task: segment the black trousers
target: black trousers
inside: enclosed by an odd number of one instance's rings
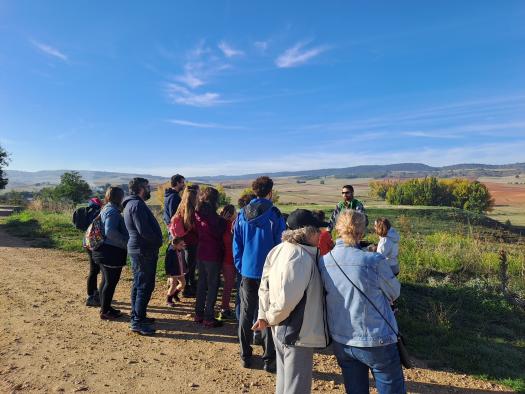
[[[110,309],[116,287],[120,279],[122,267],[108,267],[103,265],[99,265],[103,276],[103,283],[101,287],[100,295],[101,299],[101,312],[104,313],[108,312]]]
[[[255,314],[258,308],[258,292],[260,280],[242,277],[240,288],[240,316],[238,332],[240,345],[240,353],[242,360],[252,356],[252,349],[251,345],[253,336],[253,332],[251,328],[256,317]],[[262,330],[263,350],[263,358],[266,362],[275,360],[275,349],[271,329]]]
[[[92,251],[86,249],[89,256],[89,271],[87,279],[87,296],[93,296],[97,289],[97,278],[100,271],[100,265],[95,262],[93,258]],[[101,285],[102,288],[102,282]]]
[[[185,287],[190,289],[196,290],[197,287],[197,283],[195,279],[195,275],[197,263],[196,259],[197,249],[197,245],[189,245],[186,249],[188,253],[187,260],[187,267],[188,271],[185,275],[186,284]]]

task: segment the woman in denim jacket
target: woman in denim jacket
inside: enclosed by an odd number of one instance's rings
[[[322,258],[321,265],[321,274],[326,292],[328,324],[333,342],[333,349],[342,371],[347,393],[364,394],[369,392],[368,370],[372,371],[379,394],[402,394],[406,392],[403,374],[397,346],[397,336],[366,298],[356,289],[339,269],[338,264],[344,272],[364,293],[375,305],[393,328],[397,330],[397,323],[390,305],[400,294],[400,284],[382,255],[359,249],[359,243],[364,235],[366,227],[366,216],[360,212],[349,210],[340,214],[336,226],[339,237],[333,250]]]
[[[112,301],[115,289],[120,279],[122,268],[126,263],[127,255],[127,244],[129,237],[121,212],[122,202],[124,197],[124,193],[122,189],[118,187],[109,187],[106,192],[105,197],[105,204],[100,214],[102,223],[104,230],[104,242],[97,250],[93,251],[93,257],[96,263],[100,265],[103,276],[100,293],[101,297],[101,306],[100,317],[105,320],[117,318],[121,316],[121,312],[110,305]]]

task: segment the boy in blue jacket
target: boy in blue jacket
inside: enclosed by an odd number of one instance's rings
[[[234,262],[237,270],[242,276],[240,287],[240,315],[238,333],[239,337],[241,358],[243,367],[249,368],[251,364],[252,348],[250,344],[253,336],[251,329],[258,305],[258,290],[265,260],[270,250],[281,242],[282,233],[286,227],[284,219],[280,212],[273,204],[271,200],[272,196],[273,182],[271,178],[265,176],[257,178],[253,183],[252,188],[257,197],[241,210],[234,227],[233,248]],[[266,329],[262,334],[264,355],[264,371],[275,372],[275,350],[270,329]]]

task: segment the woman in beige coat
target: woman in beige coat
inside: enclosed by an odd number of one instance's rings
[[[307,393],[311,391],[313,358],[313,349],[326,347],[329,342],[322,282],[317,264],[319,258],[318,245],[320,233],[319,228],[326,227],[327,223],[322,223],[308,210],[299,209],[291,213],[287,221],[288,230],[283,233],[282,243],[272,249],[266,258],[259,290],[259,314],[253,330],[261,330],[271,326],[276,352],[277,373],[276,394]]]

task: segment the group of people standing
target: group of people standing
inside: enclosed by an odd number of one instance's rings
[[[346,391],[350,393],[368,393],[368,371],[372,370],[379,393],[405,393],[405,385],[397,345],[397,327],[393,304],[400,293],[397,256],[399,237],[386,218],[379,218],[373,225],[381,240],[377,246],[362,243],[368,221],[362,203],[355,199],[352,185],[345,185],[342,191],[343,201],[338,204],[329,222],[324,222],[324,214],[298,209],[285,216],[272,204],[273,180],[266,176],[257,178],[252,184],[253,194],[240,197],[238,215],[233,205],[226,205],[219,213],[219,192],[213,187],[199,189],[198,185],[186,185],[183,175],[174,175],[165,194],[163,218],[169,234],[169,245],[166,250],[165,267],[169,282],[166,304],[173,307],[182,297],[196,297],[194,322],[210,328],[221,326],[223,321],[237,318],[241,363],[244,368],[252,368],[254,332],[260,333],[265,372],[277,372],[276,393],[305,393],[311,390],[314,349],[327,347],[330,342],[343,374]],[[111,306],[112,297],[128,254],[133,274],[130,329],[145,336],[155,334],[154,319],[147,316],[147,307],[153,291],[159,250],[163,244],[162,230],[145,202],[150,196],[149,182],[143,178],[135,178],[129,183],[130,195],[124,199],[124,192],[118,187],[108,188],[100,215],[105,236],[102,246],[89,255],[104,273],[100,293],[101,319],[114,319],[122,314]],[[222,273],[224,283],[219,319],[214,312]],[[96,303],[91,269],[88,284],[88,306]],[[236,314],[230,307],[231,292],[237,286]],[[334,230],[338,233],[335,244],[330,233]]]

